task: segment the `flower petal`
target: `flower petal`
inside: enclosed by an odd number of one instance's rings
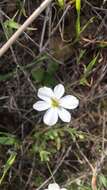
[[[79,101],[75,96],[69,95],[67,95],[65,96],[60,99],[60,105],[65,108],[68,109],[76,109],[74,108],[78,107],[79,103]]]
[[[54,89],[54,93],[56,98],[60,99],[63,95],[65,91],[64,86],[62,84],[58,84]]]
[[[43,87],[38,90],[38,94],[37,94],[39,98],[43,99],[41,100],[49,101],[51,97],[54,97],[54,94],[51,88],[45,87]]]
[[[65,188],[61,188],[61,190],[68,190]]]
[[[47,102],[43,101],[40,101],[36,102],[34,105],[33,103],[33,108],[38,111],[43,111],[49,108],[50,108],[50,104]]]
[[[44,123],[49,126],[55,125],[58,120],[58,117],[57,108],[49,108],[51,109],[47,110],[43,118]]]
[[[49,184],[48,189],[49,190],[60,190],[60,188],[58,184],[56,183],[52,183],[54,184]]]
[[[71,114],[66,110],[63,108],[59,108],[58,110],[58,114],[61,120],[65,122],[70,122],[71,118]]]

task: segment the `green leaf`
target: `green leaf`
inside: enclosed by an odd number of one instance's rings
[[[102,183],[104,187],[107,188],[107,179],[102,173],[99,177],[99,180],[102,186]]]
[[[84,77],[83,76],[80,80],[80,84],[84,86],[87,85],[88,87],[89,84],[86,78]]]
[[[0,132],[0,144],[5,145],[15,145],[19,143],[15,136],[8,133],[4,133]]]
[[[97,57],[94,57],[88,65],[87,68],[85,65],[84,68],[84,74],[81,76],[80,83],[82,85],[88,84],[87,78],[90,74],[90,72],[94,69],[92,68],[96,65],[98,56],[99,56],[99,52],[96,56]]]
[[[55,85],[56,83],[56,81],[53,75],[47,72],[46,71],[43,83],[44,85],[51,86],[51,87]]]
[[[96,17],[91,17],[81,29],[80,34],[83,32],[84,32],[84,31],[89,25],[89,24],[93,23],[93,22],[95,18]]]
[[[56,139],[58,136],[58,132],[55,130],[50,130],[46,132],[45,135],[46,139],[49,140],[49,139],[52,140]]]
[[[79,36],[81,31],[80,20],[80,16],[81,4],[81,0],[75,0],[75,4],[77,13],[76,28],[76,33],[78,39]]]
[[[40,68],[32,70],[32,72],[31,72],[33,80],[38,81],[36,82],[40,82],[43,81],[45,72],[43,68]]]
[[[58,5],[62,8],[64,8],[64,0],[56,0],[58,1]]]
[[[81,0],[75,0],[75,5],[77,13],[76,27],[76,29],[77,39],[79,36],[81,31],[80,20],[80,16],[81,4]]]
[[[79,64],[81,59],[82,59],[84,55],[86,52],[86,50],[81,50],[78,58],[77,59],[77,64]]]
[[[14,74],[14,72],[12,72],[8,73],[3,75],[4,74],[0,74],[0,81],[4,81],[10,79]]]
[[[5,27],[8,28],[6,27],[14,29],[18,29],[21,25],[16,22],[12,19],[8,19],[10,20],[6,20],[4,24]]]
[[[76,6],[76,8],[77,12],[80,12],[81,8],[81,0],[75,0]]]
[[[76,33],[78,39],[79,36],[81,31],[80,22],[80,14],[77,15],[76,26]]]
[[[19,27],[22,25],[20,24],[19,24],[12,19],[8,19],[10,20],[6,20],[4,23],[5,28],[16,29],[16,30],[20,28]],[[32,30],[30,31],[34,30],[38,30],[35,28],[27,27],[27,30]]]
[[[1,184],[9,169],[10,169],[14,162],[16,158],[17,153],[15,152],[11,152],[11,154],[5,165],[4,164],[3,174],[0,179],[0,184]]]
[[[8,137],[0,137],[0,144],[5,145],[14,145],[16,143],[16,139]]]
[[[46,161],[46,162],[50,160],[49,157],[51,153],[47,151],[43,150],[42,151],[41,149],[40,154],[41,161]]]
[[[67,131],[71,136],[71,138],[75,141],[77,134],[77,130],[72,128],[66,128],[65,131]]]
[[[59,67],[59,64],[57,62],[53,61],[49,61],[48,63],[47,72],[50,74],[55,74]]]
[[[90,73],[97,62],[97,59],[99,54],[96,54],[98,55],[94,58],[92,60],[88,65],[86,68],[85,74],[88,75],[89,73],[89,71]]]

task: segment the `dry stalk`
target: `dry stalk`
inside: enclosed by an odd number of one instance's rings
[[[44,0],[42,4],[30,15],[32,16],[29,16],[27,20],[26,20],[22,26],[20,26],[20,27],[10,38],[2,47],[0,50],[0,57],[4,56],[3,55],[11,46],[17,39],[27,28],[41,13],[49,4],[50,2],[51,4],[52,0]]]

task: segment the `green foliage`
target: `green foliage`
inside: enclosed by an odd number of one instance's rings
[[[55,74],[59,67],[58,63],[56,61],[52,60],[51,59],[48,63],[47,70],[47,72],[51,74]]]
[[[11,61],[12,55],[10,50],[3,58],[3,62],[0,66],[1,72],[0,76],[1,88],[1,99],[6,97],[7,99],[2,101],[2,105],[1,109],[8,109],[11,102],[11,93],[14,97],[18,108],[13,111],[20,112],[22,117],[19,116],[21,122],[19,123],[27,126],[23,131],[24,135],[22,134],[22,143],[15,135],[0,132],[0,140],[1,156],[0,161],[1,165],[0,185],[4,184],[4,188],[0,189],[9,189],[9,187],[14,189],[32,188],[37,189],[42,184],[44,184],[49,176],[47,170],[48,161],[52,172],[51,178],[54,175],[56,181],[58,181],[62,186],[65,185],[68,190],[92,190],[91,185],[92,176],[90,175],[91,171],[84,159],[75,144],[78,143],[81,150],[86,157],[94,167],[99,159],[99,153],[101,156],[102,146],[102,139],[101,126],[103,125],[105,118],[107,106],[106,105],[106,95],[105,91],[106,73],[101,82],[96,89],[97,94],[88,107],[88,112],[87,109],[87,97],[85,103],[86,103],[85,110],[80,106],[80,112],[76,116],[76,120],[74,124],[58,124],[53,127],[48,127],[43,124],[38,125],[38,120],[39,114],[33,117],[31,110],[27,110],[29,107],[28,103],[32,102],[32,91],[30,87],[24,95],[24,90],[26,87],[26,83],[22,70],[27,72],[36,87],[40,85],[53,86],[57,83],[56,77],[59,67],[59,63],[53,59],[47,54],[39,54],[39,56],[30,63],[27,61],[32,59],[33,55],[30,55],[30,50],[36,52],[33,48],[33,44],[29,40],[28,49],[23,50],[25,58],[21,59],[22,52],[20,55],[21,49],[20,44],[16,48],[17,44],[13,47],[13,52],[20,63],[26,62],[18,69],[13,66],[14,59],[10,65],[9,60]],[[45,21],[46,13],[52,16],[46,24],[46,30],[44,38],[44,46],[49,38],[47,33],[48,29],[48,24],[52,34],[59,25],[59,32],[54,35],[59,40],[60,31],[63,37],[61,47],[65,50],[62,46],[64,42],[65,46],[70,47],[70,59],[75,61],[75,57],[80,51],[77,61],[78,66],[83,57],[88,55],[92,50],[95,56],[84,67],[79,81],[81,85],[85,85],[89,84],[89,80],[93,71],[96,66],[98,58],[98,53],[96,56],[96,47],[100,51],[99,55],[102,60],[106,61],[106,48],[103,53],[103,48],[107,46],[105,31],[103,31],[104,27],[99,27],[99,31],[97,33],[96,29],[98,25],[102,24],[103,19],[100,19],[100,14],[104,16],[103,11],[98,11],[99,16],[93,11],[91,9],[94,3],[94,7],[101,7],[100,3],[93,1],[88,4],[80,0],[56,0],[59,10],[54,1],[48,11],[44,12],[41,16],[42,21]],[[21,26],[18,22],[23,23],[24,20],[28,18],[34,7],[38,7],[41,2],[36,0],[30,2],[21,0],[17,0],[14,2],[2,3],[4,15],[2,15],[3,19],[4,34],[1,29],[1,45],[5,43],[4,37],[6,34],[7,39]],[[72,71],[76,68],[71,61],[65,59],[64,65],[60,71],[63,75],[63,68],[68,77],[64,76],[63,83],[67,85],[68,93],[71,93],[71,88],[79,93],[81,98],[88,92],[86,87],[84,95],[81,88],[78,84],[78,73],[73,75]],[[98,173],[97,180],[97,190],[107,189],[106,162],[101,165],[102,170],[105,174]],[[32,32],[33,28],[27,28],[27,34],[36,42],[40,42],[41,34],[37,40],[37,35]],[[64,17],[61,17],[66,8],[71,3],[71,8]],[[11,185],[9,183],[8,179],[4,180],[8,174],[10,169],[12,169],[12,173],[11,178],[9,178]],[[42,26],[39,19],[37,22],[38,31],[36,31],[41,33]],[[17,18],[7,19],[5,14],[10,16],[16,12]],[[74,30],[73,35],[69,33],[68,26],[72,30],[75,26],[75,35],[76,41],[74,38]],[[94,46],[90,51],[90,46],[85,40],[86,36]],[[72,146],[72,149],[66,158],[66,151],[69,146]],[[31,98],[29,102],[28,102],[23,98],[25,95],[27,100],[27,93]],[[72,20],[75,20],[75,11],[72,9],[76,9],[76,22],[73,27]],[[30,122],[32,126],[36,117],[36,122],[34,129],[30,128]],[[104,63],[99,62],[100,66],[98,69],[103,69]],[[25,44],[26,39],[20,38],[20,42]],[[91,29],[90,25],[96,18],[96,20]],[[70,17],[72,24],[68,25],[68,20]],[[34,163],[36,160],[35,168],[32,161],[35,155]],[[58,171],[53,175],[57,167],[58,162]],[[93,110],[94,104],[99,105]],[[72,43],[73,38],[75,42],[81,41],[78,43]],[[30,129],[27,135],[25,130]],[[3,83],[6,90],[2,89]],[[12,77],[15,81],[9,81]],[[8,153],[4,154],[4,148]],[[19,122],[15,121],[16,127]],[[56,47],[56,54],[59,49],[58,45],[58,50]],[[6,69],[9,73],[4,72],[6,67]],[[19,181],[22,186],[21,188],[19,186]],[[85,31],[85,30],[89,26],[89,30]],[[64,30],[61,31],[60,25]],[[17,6],[14,8],[11,9],[12,6]],[[65,156],[65,160],[63,160],[63,155]],[[8,6],[11,11],[9,13]],[[27,187],[25,185],[30,182]],[[65,18],[65,21],[60,22]],[[43,189],[48,187],[43,186]],[[83,5],[81,8],[81,1]],[[70,12],[71,17],[68,16]],[[65,41],[71,39],[69,42]],[[5,61],[6,66],[3,65]],[[98,76],[94,78],[97,80]],[[97,125],[97,119],[98,121],[98,128]],[[83,131],[79,131],[80,128]],[[104,141],[106,138],[106,133],[105,136]],[[5,8],[5,3],[7,7]]]
[[[67,128],[63,130],[66,131],[70,134],[70,135],[73,141],[77,140],[75,139],[77,138],[81,140],[84,140],[85,136],[85,134],[80,131],[76,131],[78,130],[74,128]]]
[[[0,81],[3,81],[8,80],[12,77],[14,73],[12,72],[5,74],[4,75],[0,74]]]
[[[47,59],[47,56],[45,55],[41,55],[43,56],[38,56],[36,60],[32,61],[31,63],[21,67],[23,69],[31,69],[31,74],[33,71],[33,69],[30,68],[34,67],[34,71],[35,73],[36,68],[35,70],[35,66],[40,65],[44,62],[43,61]],[[0,81],[3,81],[11,79],[11,77],[12,77],[16,74],[17,66],[14,70],[13,68],[13,71],[5,74],[0,74]],[[33,74],[32,78],[35,77]]]
[[[0,132],[0,144],[3,145],[18,145],[19,143],[19,142],[14,135],[8,134],[10,133]]]
[[[106,42],[102,40],[103,41],[99,42],[98,47],[102,48],[102,49],[107,47],[107,43]]]
[[[33,69],[31,73],[32,75],[33,80],[37,81],[38,82],[42,82],[44,80],[45,74],[45,70],[42,68],[36,68],[38,69]]]
[[[60,8],[64,8],[64,0],[57,0],[58,4]]]
[[[39,186],[44,182],[44,180],[43,176],[41,176],[37,175],[34,182],[36,186],[40,187]]]
[[[19,147],[20,143],[18,139],[13,135],[9,133],[1,132],[0,133],[0,145],[11,146],[14,148],[15,148],[15,150]],[[3,173],[1,177],[0,178],[0,184],[2,183],[4,178],[6,175],[8,171],[12,166],[16,158],[17,153],[14,151],[10,151],[10,156],[6,162],[3,168]]]
[[[16,0],[16,5],[18,9],[19,11],[20,9],[20,16],[22,14],[26,17],[27,17],[25,9],[24,5],[23,7],[23,2],[20,0]]]
[[[76,5],[76,9],[78,13],[80,12],[81,8],[81,0],[75,0]]]
[[[33,69],[32,69],[31,73],[32,77],[33,80],[42,84],[43,85],[50,86],[54,86],[56,83],[55,75],[59,67],[58,63],[53,60],[52,60],[47,57],[46,57],[47,65],[45,69],[43,66],[43,62],[40,63],[39,66]]]
[[[76,37],[78,38],[80,34],[81,29],[80,22],[80,18],[81,4],[81,0],[75,0],[75,5],[77,13],[76,27]]]
[[[87,182],[87,186],[84,182],[84,181],[78,178],[77,177],[77,181],[76,179],[75,182],[71,184],[68,188],[68,190],[92,190],[92,189],[88,183]]]
[[[30,70],[32,79],[33,80],[41,84],[41,85],[54,86],[57,82],[55,78],[55,75],[58,70],[59,66],[58,62],[55,61],[49,58],[48,55],[44,54],[41,56],[40,56],[35,60],[29,64],[21,67],[23,68],[21,69],[25,69]],[[15,76],[16,72],[16,68],[17,69],[16,67],[14,70],[13,68],[13,71],[6,74],[0,74],[0,81],[3,81],[11,79],[11,77]],[[44,62],[47,62],[45,68],[44,66]]]
[[[78,58],[77,59],[77,64],[79,64],[81,59],[82,59],[84,55],[86,52],[86,50],[80,50],[80,53]]]
[[[15,19],[8,19],[10,20],[6,20],[4,23],[5,31],[10,35],[14,32],[12,31],[19,29],[20,26],[22,26],[15,21],[13,20]],[[27,30],[36,30],[36,29],[29,27],[28,26]]]
[[[14,150],[15,148],[15,151],[10,151],[10,150],[8,151],[10,155],[5,164],[3,168],[2,176],[0,178],[0,183],[1,185],[3,181],[5,176],[7,175],[8,171],[12,166],[15,161],[17,153],[16,152],[17,149],[19,148],[20,144],[19,140],[16,138],[17,137],[9,133],[1,132],[0,133],[0,145],[8,146],[10,147],[11,145]]]
[[[3,181],[3,180],[6,175],[8,171],[12,166],[15,161],[17,153],[15,152],[11,152],[10,156],[6,162],[3,169],[3,173],[1,177],[0,178],[0,185]]]
[[[76,26],[76,41],[77,41],[80,35],[89,25],[90,24],[92,23],[95,18],[95,17],[90,18],[85,25],[81,27],[80,12],[81,14],[81,0],[75,0],[75,4],[77,5],[75,5],[77,13]]]
[[[84,72],[82,76],[81,75],[80,84],[83,85],[87,85],[88,83],[87,78],[89,77],[90,73],[90,71],[91,73],[93,69],[97,62],[97,59],[99,54],[97,54],[86,67],[84,64]]]
[[[81,27],[80,35],[82,32],[84,32],[85,29],[92,23],[93,23],[93,22],[95,18],[96,17],[93,17],[89,19],[84,26]]]
[[[40,157],[41,161],[49,162],[48,161],[50,160],[49,155],[50,157],[51,153],[45,150],[40,150]]]
[[[61,139],[60,135],[62,135],[62,132],[56,129],[55,130],[51,130],[47,131],[47,133],[45,135],[46,140],[50,140],[55,141],[57,150],[60,150],[61,146]]]
[[[3,26],[5,33],[5,34],[8,39],[14,32],[14,30],[20,29],[19,28],[21,25],[16,22],[15,19],[16,15],[11,19],[6,20],[3,24]]]
[[[107,188],[107,176],[105,176],[102,174],[100,174],[99,177],[99,183],[101,187],[104,186],[102,187]]]
[[[72,139],[75,140],[76,139],[77,131],[75,128],[68,128],[63,130],[67,131],[69,134],[70,134]]]
[[[8,19],[10,20],[6,20],[4,23],[5,28],[17,29],[21,26],[19,24],[12,19]]]
[[[67,190],[92,190],[91,187],[88,187],[84,185],[82,186],[77,185],[73,185]]]
[[[33,138],[34,141],[32,145],[32,152],[35,152],[39,154],[41,161],[45,161],[45,162],[49,161],[51,156],[55,154],[59,149],[60,151],[61,145],[61,136],[63,132],[61,130],[57,129],[48,129],[47,131],[43,131],[39,132],[41,131],[35,133],[32,138]]]
[[[50,75],[52,74],[47,72],[44,74],[46,74],[43,82],[43,85],[50,86],[54,86],[56,84],[56,80],[55,80],[54,76]]]
[[[60,151],[61,147],[63,146],[62,141],[63,143],[63,138],[67,135],[65,134],[69,134],[69,135],[74,142],[77,139],[79,139],[83,141],[85,137],[85,134],[80,131],[77,131],[77,129],[71,128],[61,127],[63,128],[56,127],[58,128],[48,128],[48,130],[42,130],[42,129],[38,132],[34,133],[32,137],[33,140],[31,152],[33,153],[37,153],[39,156],[41,160],[46,162],[51,160],[49,159],[52,158],[56,152]]]

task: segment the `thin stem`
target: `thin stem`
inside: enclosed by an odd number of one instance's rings
[[[24,23],[21,27],[20,25],[20,27],[11,37],[2,47],[0,50],[0,57],[2,57],[2,56],[11,46],[17,39],[26,29],[40,14],[49,4],[50,2],[51,4],[52,0],[44,0],[43,2],[31,15]]]

